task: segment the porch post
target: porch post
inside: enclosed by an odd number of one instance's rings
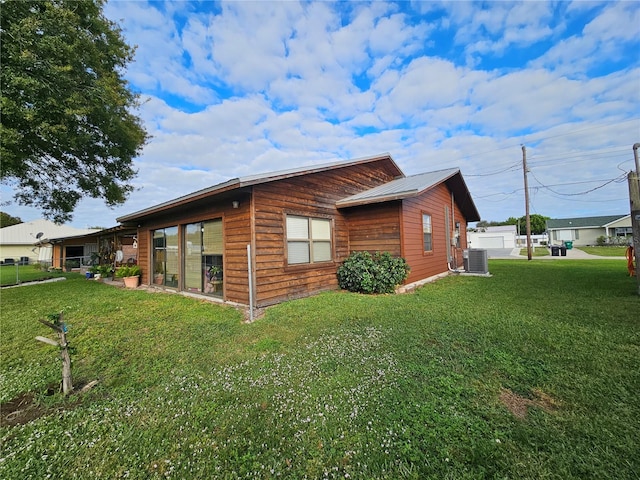
[[[253,291],[253,277],[252,266],[251,245],[247,243],[247,257],[248,273],[249,295],[249,304],[250,318],[250,322],[253,322],[253,310],[254,306]]]

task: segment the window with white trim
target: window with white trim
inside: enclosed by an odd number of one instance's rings
[[[327,219],[287,215],[286,220],[287,254],[288,264],[298,264],[324,262],[332,260],[331,230],[331,220]]]

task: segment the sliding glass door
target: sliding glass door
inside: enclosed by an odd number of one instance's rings
[[[215,220],[185,225],[184,230],[184,263],[185,279],[184,286],[185,290],[220,296],[223,296],[223,250],[222,219]]]
[[[164,228],[153,231],[153,251],[154,273],[154,284],[176,287],[178,286],[179,278],[178,233],[178,226]]]

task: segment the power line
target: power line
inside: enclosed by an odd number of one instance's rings
[[[470,174],[464,175],[467,177],[482,177],[495,175],[509,171],[514,171],[521,166],[518,162],[504,169],[490,173],[482,174]]]
[[[612,179],[602,179],[573,182],[568,182],[546,185],[542,184],[538,178],[530,170],[530,172],[540,186],[530,187],[535,190],[546,189],[561,196],[565,195],[568,196],[573,196],[582,195],[598,189],[611,183],[617,181],[619,182],[625,179],[626,173]],[[549,187],[567,186],[574,185],[587,184],[590,183],[601,183],[603,184],[584,192],[573,194],[567,194],[556,192]],[[477,199],[485,199],[496,196],[510,196],[520,192],[524,191],[524,188],[519,188],[509,192],[499,192],[481,196],[473,196]]]
[[[531,170],[530,172],[535,179],[540,185],[540,187],[548,190],[557,195],[564,196],[576,196],[585,195],[601,188],[607,185],[616,181],[620,181],[626,178],[626,172],[612,179],[610,179],[599,185],[591,189],[582,192],[574,193],[566,193],[558,192],[554,190],[549,186],[542,183]]]

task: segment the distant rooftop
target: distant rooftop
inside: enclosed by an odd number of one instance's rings
[[[628,214],[620,214],[618,215],[597,216],[587,217],[566,218],[558,219],[551,219],[547,220],[547,228],[551,229],[566,228],[578,228],[599,227],[603,227],[630,215]]]

